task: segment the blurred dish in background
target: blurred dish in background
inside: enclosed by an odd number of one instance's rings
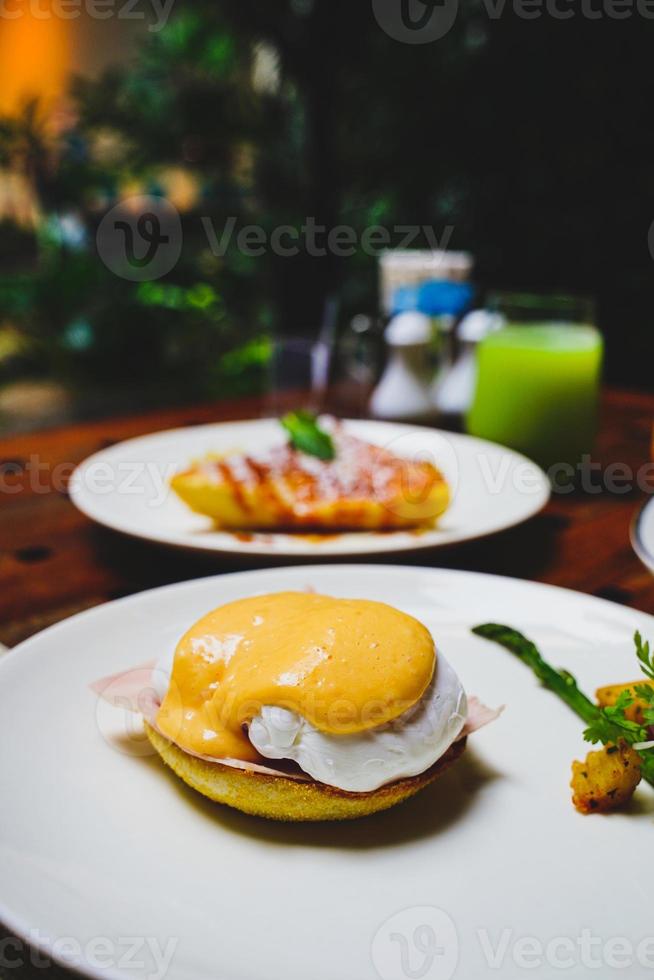
[[[450,489],[440,470],[428,459],[406,459],[389,449],[354,436],[332,417],[317,418],[305,411],[287,413],[280,421],[289,438],[262,451],[212,454],[195,462],[172,478],[171,487],[191,510],[212,520],[217,529],[235,531],[279,531],[313,533],[410,528],[432,528],[450,503]]]
[[[503,328],[486,336],[477,347],[477,391],[467,418],[467,430],[471,434],[509,446],[528,455],[546,468],[561,463],[574,466],[584,454],[592,453],[595,438],[600,377],[603,353],[602,337],[594,326],[591,303],[570,297],[551,297],[500,295],[489,305],[506,320]]]
[[[635,552],[644,565],[654,574],[654,498],[650,498],[637,512],[632,522],[630,533],[631,542]]]
[[[434,527],[392,531],[384,530],[321,534],[255,532],[231,532],[217,529],[211,519],[192,512],[170,490],[169,481],[193,461],[211,454],[241,453],[262,454],[283,443],[285,437],[277,419],[262,419],[199,426],[158,433],[120,443],[90,457],[74,472],[70,485],[71,499],[82,512],[104,526],[141,539],[200,552],[294,558],[379,554],[448,546],[485,536],[520,523],[538,512],[549,499],[549,484],[544,473],[532,462],[508,449],[466,436],[421,427],[364,420],[343,420],[344,433],[384,448],[407,461],[431,462],[443,475],[451,491],[451,504]]]

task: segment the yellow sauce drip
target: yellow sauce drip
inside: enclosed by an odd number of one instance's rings
[[[176,650],[170,688],[158,713],[157,724],[161,732],[184,749],[208,756],[255,760],[259,758],[244,728],[263,706],[278,706],[297,712],[320,731],[333,734],[348,734],[368,730],[393,720],[418,701],[431,681],[435,666],[435,648],[429,631],[412,617],[385,604],[364,600],[337,599],[310,593],[287,592],[248,598],[224,605],[204,616],[183,636]]]

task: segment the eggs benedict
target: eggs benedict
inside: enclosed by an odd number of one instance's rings
[[[173,657],[163,657],[151,674],[157,705],[145,718],[146,735],[165,762],[190,786],[212,799],[258,815],[285,820],[343,819],[362,816],[401,802],[434,780],[463,752],[467,734],[496,715],[480,716],[478,702],[467,698],[453,669],[436,649],[429,630],[414,618],[383,603],[356,599],[339,599],[308,592],[285,592],[242,599],[219,607],[197,621],[180,640]]]

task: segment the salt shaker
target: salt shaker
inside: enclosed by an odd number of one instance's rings
[[[458,328],[458,338],[460,349],[458,357],[448,370],[439,377],[432,387],[432,400],[441,415],[460,418],[468,409],[474,396],[476,381],[476,346],[488,334],[500,328],[504,321],[502,315],[483,309],[470,311],[461,321]]]
[[[393,420],[432,421],[436,415],[431,389],[434,371],[433,358],[433,325],[430,317],[418,311],[407,311],[396,314],[386,327],[384,338],[389,349],[388,361],[382,376],[371,397],[370,406],[371,414],[377,418]]]

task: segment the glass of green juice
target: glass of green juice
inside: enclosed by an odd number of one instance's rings
[[[603,339],[595,326],[592,303],[575,297],[499,294],[489,305],[502,316],[503,326],[483,339],[477,350],[477,379],[475,395],[467,417],[467,429],[470,434],[503,444],[522,452],[547,469],[558,464],[576,465],[584,454],[592,453],[596,429],[599,386],[603,353]]]

